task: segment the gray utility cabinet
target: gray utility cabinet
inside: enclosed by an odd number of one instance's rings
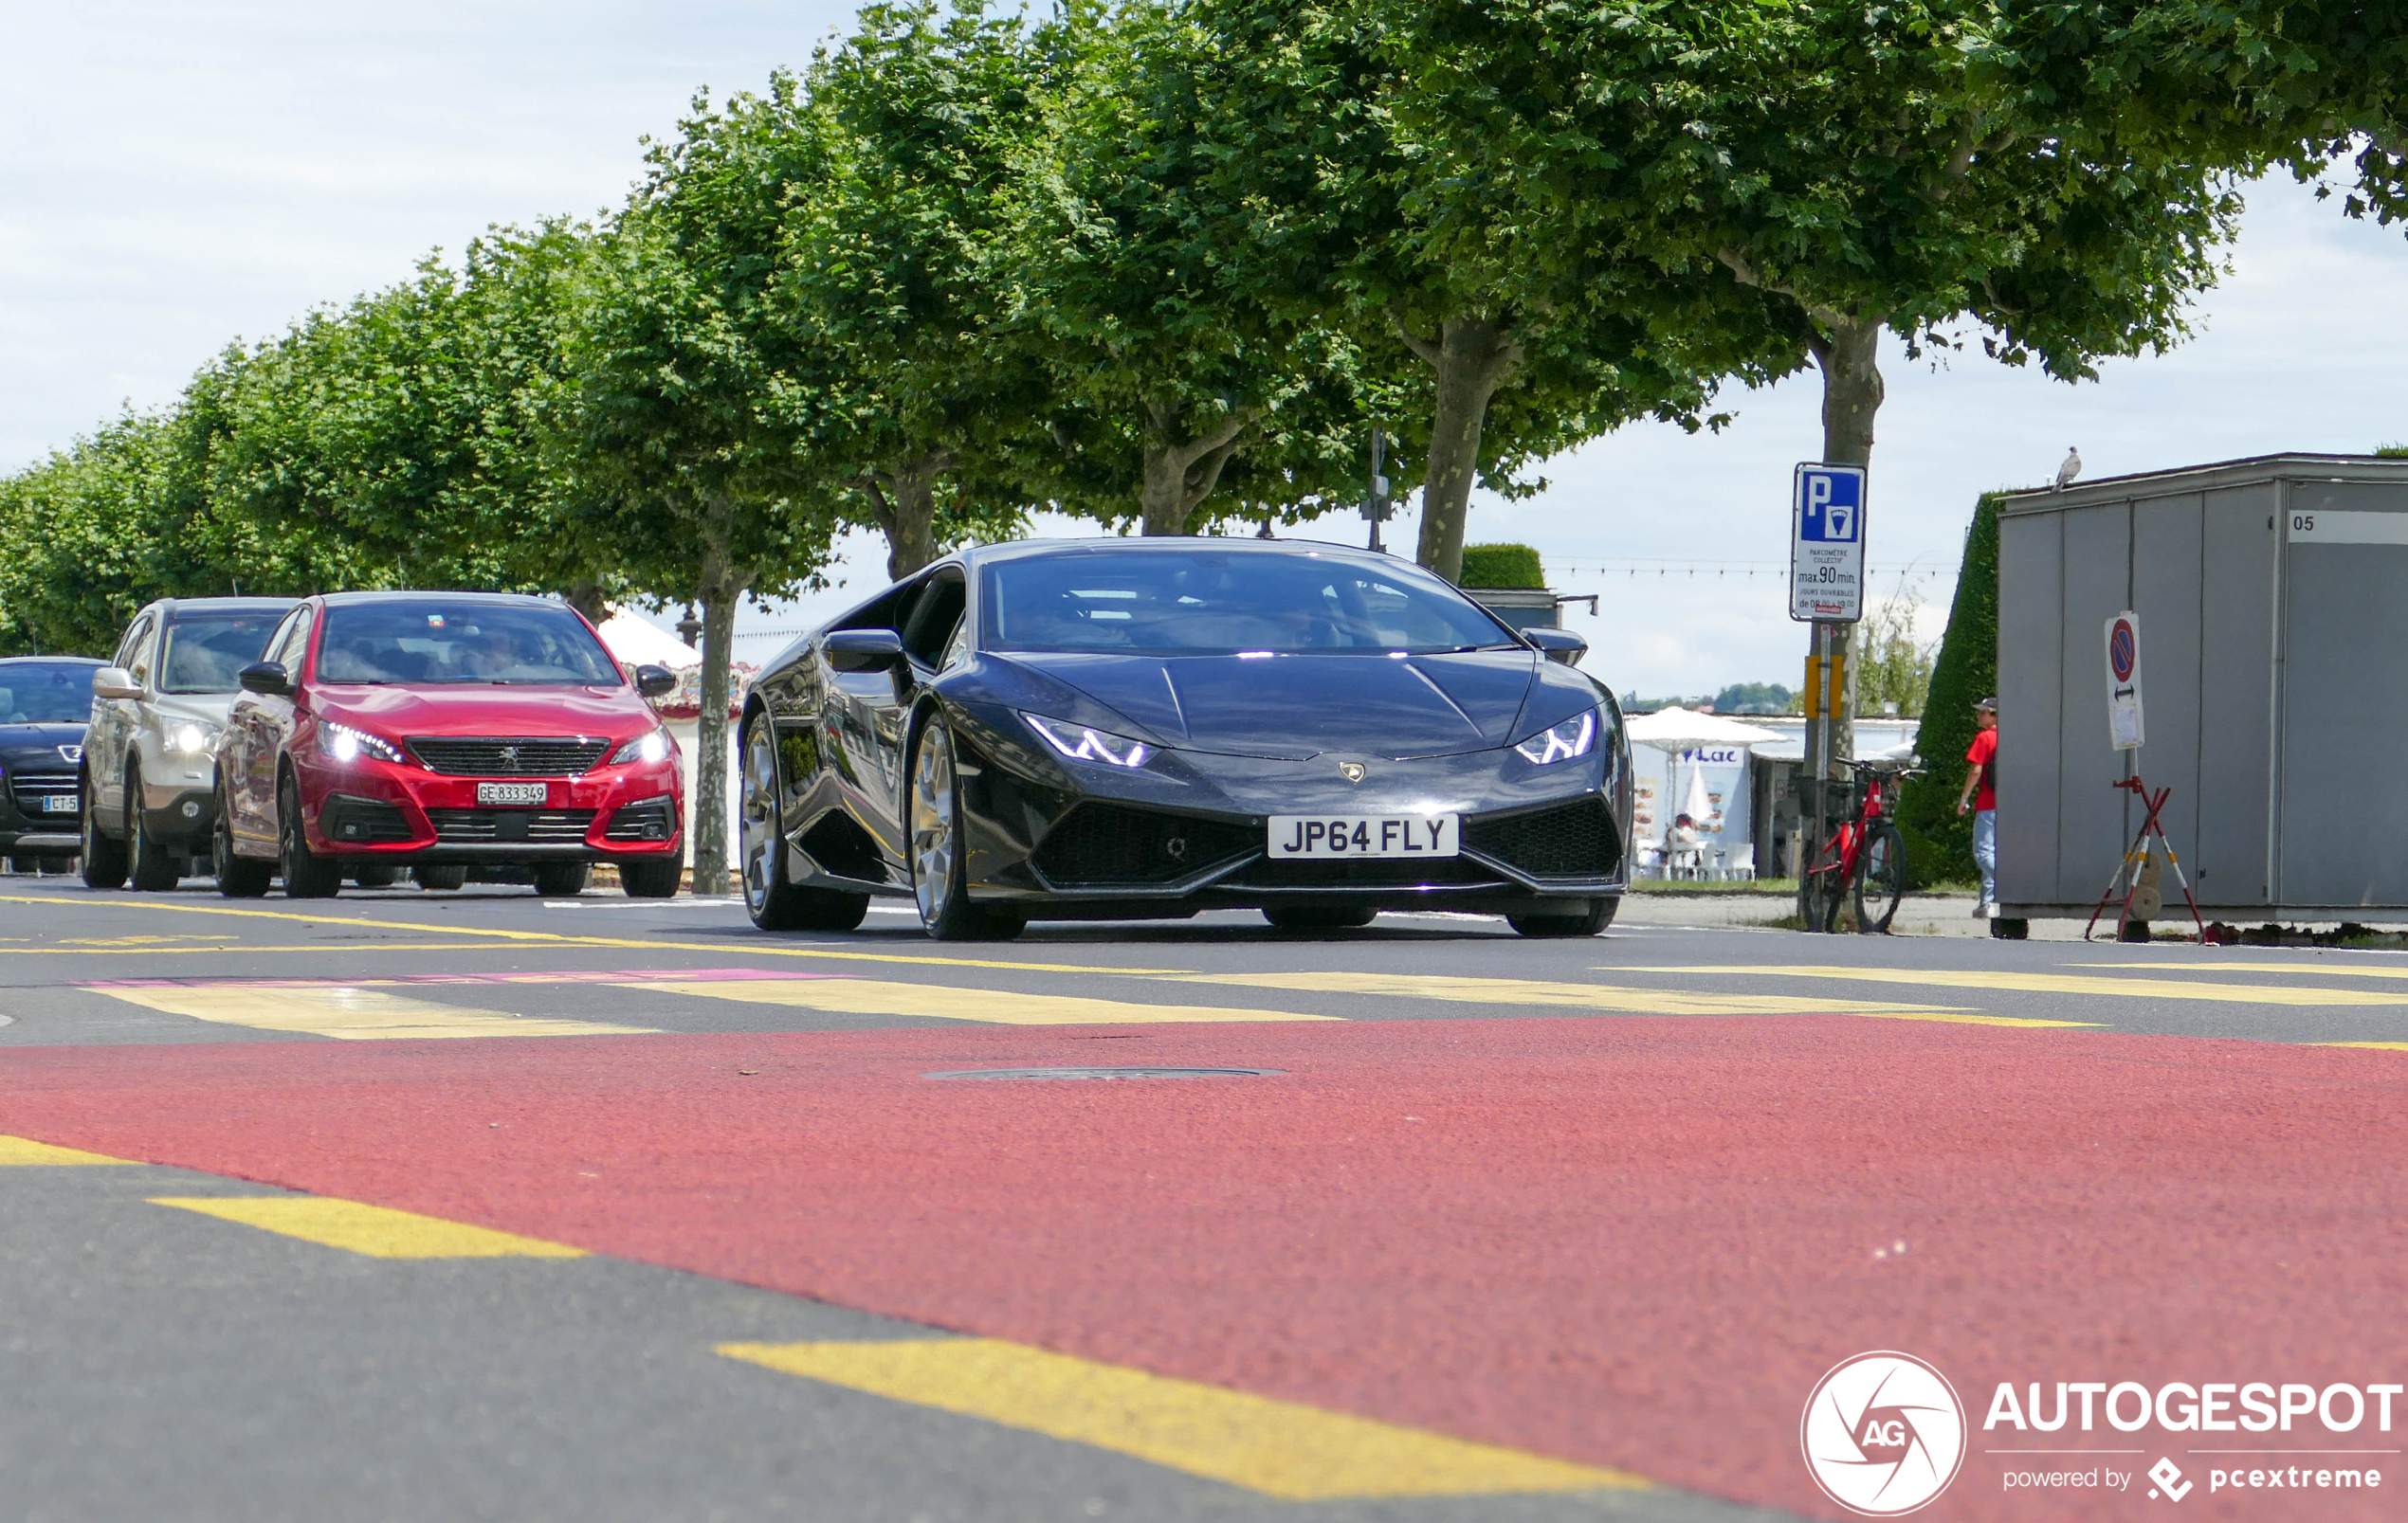
[[[2105,651],[2106,621],[2126,607],[2138,614],[2146,733],[2136,768],[2148,784],[2174,789],[2162,823],[2209,918],[2408,920],[2408,459],[2284,454],[2011,495],[2000,516],[1998,832],[2001,909],[2013,916],[2089,913],[2143,816],[2131,794],[2111,788],[2134,764],[2110,745]],[[2183,914],[2170,874],[2163,919]]]

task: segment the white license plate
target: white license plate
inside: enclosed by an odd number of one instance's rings
[[[477,802],[481,805],[542,805],[548,801],[548,785],[541,783],[514,783],[482,782],[477,785]]]
[[[45,811],[51,814],[71,813],[79,812],[79,798],[75,795],[54,795],[45,796],[43,806]]]
[[[1459,820],[1458,815],[1369,816],[1333,814],[1313,816],[1272,816],[1268,825],[1268,855],[1274,859],[1410,858],[1458,856]]]

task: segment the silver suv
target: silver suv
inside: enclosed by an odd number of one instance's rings
[[[210,850],[218,741],[240,688],[240,668],[254,662],[294,601],[282,598],[163,599],[141,609],[131,622],[110,663],[92,674],[94,699],[83,750],[82,877],[96,888],[170,889]]]

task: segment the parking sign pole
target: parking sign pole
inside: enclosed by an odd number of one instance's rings
[[[1815,858],[1829,832],[1828,785],[1836,749],[1834,731],[1847,720],[1846,629],[1861,619],[1867,496],[1865,468],[1859,464],[1800,463],[1794,473],[1791,561],[1791,618],[1813,626],[1806,682],[1804,771],[1812,800],[1801,805],[1801,820],[1809,833],[1799,859],[1801,921],[1814,931],[1808,889]]]

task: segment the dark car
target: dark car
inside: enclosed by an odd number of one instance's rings
[[[67,870],[79,852],[82,807],[81,768],[92,702],[92,675],[102,663],[94,660],[67,657],[29,657],[0,660],[0,848],[17,871]]]
[[[1031,918],[1177,917],[1210,908],[1254,907],[1284,930],[1363,926],[1382,908],[1502,913],[1525,935],[1592,934],[1610,922],[1625,886],[1632,770],[1612,694],[1569,664],[1585,646],[1564,630],[1514,631],[1441,579],[1383,554],[1305,542],[1109,539],[1018,543],[970,550],[893,587],[779,655],[751,685],[741,729],[741,862],[747,908],[761,928],[851,929],[873,895],[914,896],[929,933],[940,938],[1013,935]]]

